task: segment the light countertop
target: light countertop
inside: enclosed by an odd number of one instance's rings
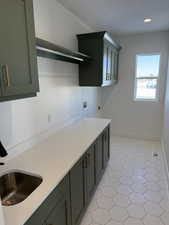
[[[107,119],[90,118],[86,118],[70,125],[60,130],[39,144],[35,146],[31,149],[27,151],[22,153],[14,158],[12,160],[8,161],[6,165],[1,167],[0,175],[1,175],[9,171],[17,170],[32,174],[38,175],[42,177],[43,181],[40,185],[27,199],[20,203],[16,205],[7,207],[3,206],[4,213],[5,217],[5,225],[23,225],[31,216],[35,211],[48,196],[52,191],[60,182],[89,147],[99,135],[103,130],[111,121]]]

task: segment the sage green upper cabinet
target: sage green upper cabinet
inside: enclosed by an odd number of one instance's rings
[[[79,65],[79,85],[82,86],[109,86],[115,84],[118,80],[118,62],[119,52],[121,48],[111,37],[107,32],[103,31],[103,32],[90,33],[77,35],[78,39],[79,49],[80,52],[88,55],[92,58],[91,59],[88,63],[84,63]]]
[[[0,37],[0,95],[0,101],[12,100],[15,99],[33,96],[39,91],[39,87],[37,67],[37,58],[36,51],[35,38],[33,10],[33,4],[32,0],[0,0],[0,30],[1,28]]]
[[[110,42],[106,39],[104,39],[104,45],[103,62],[103,84],[104,86],[108,86],[113,84],[117,82],[118,80],[118,64],[119,50],[114,46],[113,46],[111,42]]]

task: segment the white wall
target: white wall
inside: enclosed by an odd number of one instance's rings
[[[0,119],[0,138],[8,149],[8,150],[12,152],[13,147],[21,148],[18,144],[23,143],[33,137],[45,131],[53,127],[59,127],[77,118],[97,114],[97,108],[101,101],[101,92],[99,88],[83,88],[78,86],[78,66],[74,64],[42,58],[38,58],[38,62],[40,83],[40,92],[37,97],[33,98],[14,101],[10,102],[0,103],[0,110],[1,114]],[[76,17],[64,8],[55,0],[34,0],[35,24],[37,37],[47,40],[70,49],[77,50],[77,45],[76,34],[93,31],[84,24]],[[88,102],[88,110],[83,110],[82,105],[83,100]],[[48,117],[49,113],[51,118],[51,123],[48,122]]]
[[[165,101],[164,104],[164,116],[163,125],[162,138],[162,142],[166,155],[167,162],[168,166],[168,172],[169,170],[169,62],[168,65],[168,69],[166,85]],[[169,39],[168,37],[168,41],[169,43]],[[169,174],[168,175],[169,177]]]
[[[153,139],[159,139],[161,135],[162,118],[163,110],[163,104],[164,86],[167,67],[167,63],[169,43],[168,39],[169,37],[169,32],[159,32],[157,33],[149,33],[125,36],[117,38],[120,40],[122,47],[119,64],[120,64],[119,71],[119,82],[116,86],[103,89],[103,116],[108,117],[112,119],[112,133],[116,135],[134,137],[138,138]],[[139,53],[151,53],[154,52],[161,52],[160,82],[160,98],[159,102],[134,102],[133,99],[134,89],[135,55]]]

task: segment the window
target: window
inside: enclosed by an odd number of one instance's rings
[[[158,100],[159,75],[160,59],[160,54],[150,54],[148,55],[136,55],[136,65],[135,84],[135,88],[134,99],[137,100],[150,100],[154,101]]]

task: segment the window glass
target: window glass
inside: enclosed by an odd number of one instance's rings
[[[159,69],[160,59],[160,55],[137,55],[137,61],[136,76],[139,77],[158,77],[159,75]]]
[[[160,54],[153,54],[151,55],[136,55],[136,66],[135,85],[135,100],[156,100],[158,96],[158,88],[159,76],[160,58]]]
[[[157,83],[157,79],[138,79],[137,82],[137,90],[136,95],[137,99],[155,99],[156,97]]]

